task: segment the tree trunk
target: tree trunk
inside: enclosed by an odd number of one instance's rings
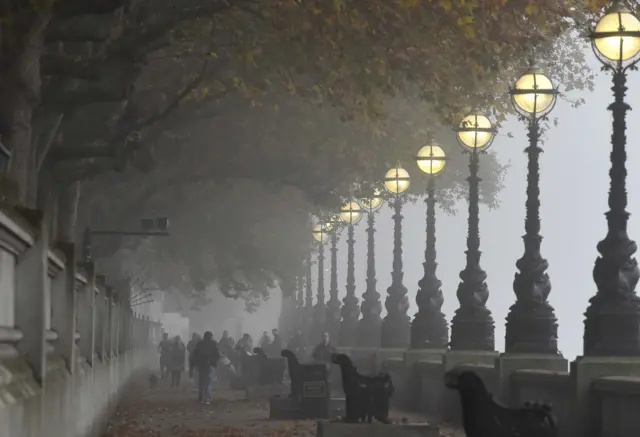
[[[62,187],[59,192],[58,199],[57,237],[59,241],[73,241],[76,234],[77,213],[81,187],[80,182],[74,182],[68,186]]]
[[[1,61],[0,66],[0,128],[3,143],[12,153],[9,176],[17,185],[17,204],[34,207],[28,204],[30,173],[33,168],[32,120],[34,108],[38,105],[41,91],[40,64],[44,33],[51,16],[50,5],[43,2],[37,2],[39,10],[34,12],[31,6],[22,6],[21,10],[0,26]]]

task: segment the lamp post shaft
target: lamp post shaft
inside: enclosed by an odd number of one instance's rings
[[[377,292],[376,268],[375,267],[375,215],[373,211],[369,211],[367,219],[367,263],[366,290],[363,294],[361,307],[362,317],[358,325],[357,341],[357,345],[361,347],[379,347],[380,343],[381,316],[382,308],[380,300],[380,293]]]
[[[305,314],[304,289],[304,278],[301,274],[297,278],[297,290],[296,309],[297,315],[296,320],[296,324],[295,329],[299,328],[303,325]]]
[[[505,352],[523,352],[557,354],[557,321],[553,307],[548,303],[548,296],[551,290],[551,284],[547,273],[548,263],[542,256],[540,251],[541,247],[540,222],[539,156],[543,150],[538,146],[540,131],[539,119],[531,119],[529,123],[528,131],[529,145],[525,150],[528,156],[527,193],[524,244],[524,255],[515,263],[519,271],[515,275],[513,286],[517,301],[511,306],[506,323]]]
[[[627,203],[626,180],[626,113],[631,107],[625,102],[626,86],[626,70],[616,70],[613,76],[613,85],[614,101],[608,108],[613,114],[613,124],[610,178],[610,187],[608,199],[609,210],[606,214],[608,229],[606,237],[598,244],[597,249],[600,254],[595,263],[593,275],[597,288],[597,294],[590,299],[590,304],[585,314],[584,355],[631,356],[640,356],[640,299],[634,292],[640,276],[637,261],[633,256],[637,250],[637,244],[629,238],[627,231],[627,223],[630,214],[626,211]]]
[[[441,311],[444,300],[441,288],[441,282],[436,275],[437,264],[436,259],[436,225],[435,208],[436,204],[435,193],[435,180],[431,176],[428,180],[426,204],[427,208],[426,217],[426,243],[424,269],[424,277],[418,282],[419,289],[416,295],[416,301],[418,309],[411,326],[411,349],[445,348],[448,342],[448,326],[445,315]]]
[[[358,300],[355,293],[356,288],[355,281],[354,250],[355,241],[354,238],[354,228],[353,224],[348,224],[348,251],[347,268],[346,295],[343,301],[342,314],[342,322],[340,326],[340,334],[339,338],[341,346],[357,346],[356,341],[356,332],[360,310],[358,306]]]
[[[330,298],[327,303],[326,308],[326,320],[325,331],[329,333],[332,338],[336,339],[339,331],[340,319],[340,311],[341,303],[338,297],[337,261],[337,254],[338,250],[337,246],[338,238],[338,234],[335,229],[330,235],[331,241],[331,258],[330,281],[330,288],[329,292]]]
[[[306,293],[305,308],[303,313],[306,320],[312,320],[314,316],[313,299],[312,272],[311,251],[307,254],[306,263],[306,284],[305,291]],[[304,334],[307,341],[308,342],[316,339],[312,337],[312,330],[313,324],[307,324],[303,324],[304,328]]]
[[[486,306],[489,295],[486,279],[487,275],[480,265],[479,205],[479,184],[481,180],[478,176],[479,160],[479,152],[475,149],[470,152],[469,165],[469,176],[467,180],[469,184],[468,215],[468,231],[465,269],[460,273],[461,282],[456,293],[460,304],[452,320],[451,333],[451,350],[474,350],[491,351],[495,350],[494,327],[494,321],[490,311]]]
[[[326,316],[326,309],[324,289],[324,243],[320,241],[318,255],[318,276],[317,283],[316,304],[314,310],[314,321],[315,323],[314,336],[313,340],[317,339],[325,328]]]
[[[381,347],[385,348],[400,348],[409,346],[410,338],[410,320],[407,314],[409,306],[407,295],[407,290],[403,283],[402,246],[402,200],[399,195],[395,197],[394,208],[394,238],[393,261],[392,284],[387,290],[388,295],[385,301],[385,306],[387,310],[387,315],[382,322],[381,331]]]

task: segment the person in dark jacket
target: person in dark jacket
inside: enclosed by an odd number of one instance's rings
[[[179,336],[176,336],[171,345],[168,367],[171,374],[171,386],[176,387],[180,385],[181,377],[185,367],[186,349],[184,344]]]
[[[331,363],[331,355],[337,351],[330,342],[330,337],[328,332],[324,332],[322,335],[321,341],[314,349],[312,353],[312,357],[315,361],[323,363]]]
[[[193,364],[198,373],[199,402],[207,405],[211,404],[213,387],[216,377],[216,368],[220,355],[216,343],[213,339],[213,334],[208,330],[204,335],[203,340],[198,343],[194,351],[193,360]]]
[[[160,367],[161,379],[164,379],[168,369],[168,365],[170,360],[171,344],[172,343],[169,337],[168,333],[165,332],[158,346],[158,351],[160,354]]]
[[[270,355],[274,356],[275,357],[279,357],[283,347],[282,337],[280,335],[278,329],[273,328],[275,329],[272,329],[272,333],[273,339],[270,346],[270,352],[269,350]]]
[[[194,367],[193,364],[193,353],[197,344],[201,339],[199,335],[197,333],[193,333],[192,335],[192,339],[188,342],[187,347],[188,358],[189,370],[189,376],[191,379],[194,375],[193,374]]]

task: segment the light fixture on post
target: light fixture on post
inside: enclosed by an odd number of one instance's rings
[[[441,310],[444,300],[441,288],[441,282],[436,275],[437,264],[436,259],[435,206],[436,202],[435,195],[435,179],[445,169],[447,157],[443,149],[434,143],[421,148],[415,158],[419,169],[427,175],[426,222],[426,238],[425,259],[423,263],[424,274],[422,279],[418,282],[419,289],[416,295],[418,310],[411,325],[411,349],[445,349],[448,342],[448,325],[445,316]]]
[[[334,213],[330,213],[325,221],[329,230],[331,244],[330,279],[329,299],[326,305],[326,313],[325,326],[324,330],[329,333],[331,339],[337,339],[341,317],[341,303],[338,294],[337,263],[337,254],[338,250],[337,246],[339,234],[342,230],[344,223],[341,218],[340,214]]]
[[[593,276],[598,291],[592,298],[585,314],[584,356],[640,356],[640,300],[635,291],[640,275],[636,260],[633,256],[637,250],[637,244],[629,238],[627,231],[628,222],[626,180],[626,113],[631,107],[625,102],[627,70],[636,68],[640,52],[640,20],[621,2],[615,2],[597,24],[590,36],[594,52],[603,65],[603,69],[612,71],[614,100],[608,109],[612,112],[613,122],[610,180],[608,199],[609,210],[606,214],[608,231],[606,237],[596,246],[600,256],[596,259]]]
[[[407,289],[403,284],[402,247],[402,194],[410,187],[410,176],[406,170],[398,166],[389,170],[384,177],[384,185],[386,190],[394,196],[394,240],[392,282],[387,291],[387,296],[385,303],[387,314],[382,323],[380,346],[384,348],[404,348],[409,346],[410,334],[410,319],[407,313],[409,306],[407,295]]]
[[[357,334],[357,343],[359,347],[369,347],[376,348],[380,346],[380,332],[382,320],[381,318],[382,306],[380,300],[380,293],[377,292],[376,282],[375,255],[375,213],[380,209],[384,202],[379,189],[376,189],[371,196],[359,199],[359,203],[363,211],[367,213],[367,259],[366,290],[362,296],[361,311],[362,317],[358,323]]]
[[[540,122],[555,106],[558,91],[549,78],[532,65],[516,82],[515,86],[510,91],[514,108],[528,127],[529,146],[525,150],[528,156],[528,164],[524,245],[524,254],[516,263],[517,270],[513,284],[516,301],[510,308],[506,322],[505,353],[528,353],[557,354],[557,321],[554,310],[548,301],[551,286],[547,272],[548,263],[542,256],[540,251],[541,247],[540,222],[539,156],[542,150],[539,146]]]
[[[348,230],[348,250],[347,267],[346,290],[346,295],[343,300],[342,315],[342,321],[340,325],[339,338],[339,342],[340,346],[357,346],[357,329],[360,312],[359,303],[355,293],[356,286],[355,283],[354,250],[354,226],[361,220],[363,212],[357,201],[349,200],[342,208],[340,214],[342,222],[347,224]]]
[[[326,222],[322,221],[313,226],[312,233],[313,237],[319,246],[317,259],[318,265],[317,290],[316,297],[316,304],[314,308],[314,328],[312,332],[311,338],[315,339],[319,338],[320,334],[324,331],[326,319],[326,309],[324,289],[324,245],[329,239],[331,228]]]
[[[468,209],[469,213],[466,258],[466,266],[460,274],[461,281],[457,291],[457,296],[460,305],[452,319],[451,332],[451,350],[495,351],[495,324],[490,311],[486,305],[489,295],[489,291],[485,282],[487,275],[480,265],[479,200],[479,184],[481,180],[478,176],[479,160],[479,155],[486,152],[493,142],[496,132],[487,116],[474,114],[464,118],[455,130],[458,141],[464,152],[469,154],[469,175],[467,179],[469,186]]]

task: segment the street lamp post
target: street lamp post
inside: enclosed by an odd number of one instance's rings
[[[314,313],[313,300],[312,273],[311,249],[307,255],[306,262],[306,274],[305,295],[306,293],[304,316],[306,320],[313,320]],[[312,330],[313,324],[305,323],[303,328],[306,341],[308,342],[315,340],[312,336]]]
[[[316,304],[314,308],[314,328],[312,332],[312,339],[318,338],[325,328],[326,318],[326,309],[324,289],[324,245],[329,236],[330,228],[325,222],[320,222],[314,226],[312,233],[314,239],[318,242],[319,246],[317,261],[318,261],[318,274],[317,283]]]
[[[516,301],[510,308],[506,321],[505,352],[510,353],[526,352],[530,353],[557,354],[557,321],[554,310],[548,301],[551,286],[547,272],[548,263],[542,256],[540,251],[541,247],[540,222],[539,156],[542,150],[539,146],[540,122],[554,107],[558,91],[549,78],[532,66],[517,80],[514,88],[510,90],[514,107],[528,126],[529,145],[525,150],[528,156],[527,190],[524,244],[524,254],[516,263],[517,270],[513,284]]]
[[[341,208],[340,216],[343,222],[347,224],[348,228],[348,249],[347,268],[346,295],[343,301],[342,314],[342,321],[340,325],[339,344],[342,346],[357,346],[357,333],[356,331],[360,314],[359,302],[355,293],[356,288],[355,281],[354,252],[354,226],[362,219],[362,210],[358,202],[351,200]]]
[[[407,313],[409,306],[407,295],[407,289],[403,284],[402,247],[402,198],[401,194],[409,188],[410,180],[409,174],[404,168],[396,167],[387,172],[384,179],[384,185],[387,191],[394,195],[394,240],[393,259],[392,282],[387,291],[388,296],[385,301],[385,306],[387,314],[382,323],[381,330],[381,348],[403,348],[409,346],[410,330],[410,319]]]
[[[363,198],[359,200],[360,205],[367,214],[367,257],[366,290],[362,296],[361,310],[362,316],[357,329],[357,345],[360,347],[372,347],[377,348],[380,344],[381,317],[382,307],[380,300],[380,293],[377,292],[376,282],[375,255],[375,212],[378,211],[383,204],[383,200],[378,189],[371,197]]]
[[[343,223],[339,214],[330,214],[326,221],[330,236],[331,246],[330,286],[329,293],[330,297],[326,305],[326,318],[324,330],[330,334],[330,338],[337,338],[339,330],[341,315],[341,303],[338,296],[337,261],[337,257],[338,247],[337,249],[338,238],[342,228]]]
[[[304,322],[305,313],[304,292],[304,276],[300,275],[297,278],[297,287],[296,310],[296,324],[295,329],[301,328]]]
[[[460,304],[452,320],[451,335],[451,350],[470,350],[491,351],[495,350],[495,325],[490,310],[485,306],[489,296],[489,291],[485,282],[487,275],[480,265],[479,202],[479,184],[481,180],[478,176],[479,160],[480,153],[485,153],[490,146],[495,136],[495,130],[488,118],[482,115],[470,115],[463,119],[456,131],[458,141],[462,147],[464,152],[469,154],[469,191],[468,208],[469,212],[468,221],[468,231],[465,269],[460,273],[461,282],[456,293]]]
[[[631,356],[640,356],[640,299],[634,291],[640,277],[637,260],[633,256],[637,250],[637,244],[628,237],[627,224],[630,213],[626,212],[627,203],[626,180],[626,113],[631,107],[625,102],[627,70],[636,68],[640,51],[640,22],[621,2],[617,2],[600,20],[590,36],[595,54],[606,69],[612,72],[614,101],[608,108],[613,114],[613,124],[610,179],[610,188],[608,198],[609,210],[606,214],[608,229],[607,235],[596,247],[601,256],[596,259],[593,276],[598,291],[592,298],[585,314],[584,355]]]
[[[446,318],[441,309],[444,301],[441,289],[441,282],[436,275],[437,264],[436,259],[436,237],[435,228],[436,224],[435,211],[435,178],[444,170],[446,163],[446,157],[442,148],[436,145],[428,145],[420,149],[416,158],[419,169],[428,175],[427,186],[426,237],[425,260],[423,264],[424,276],[418,283],[419,289],[416,295],[418,310],[411,325],[411,349],[441,348],[445,348],[448,342],[448,326]]]

